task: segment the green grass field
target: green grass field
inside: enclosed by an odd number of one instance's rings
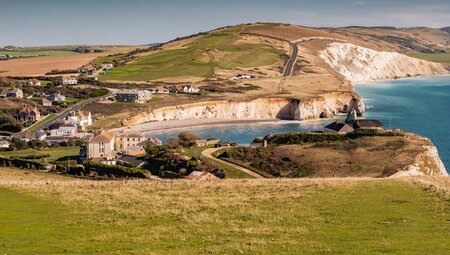
[[[45,154],[51,155],[47,158],[43,159],[36,159],[35,161],[40,163],[47,162],[51,163],[60,160],[65,159],[68,157],[74,159],[79,156],[80,149],[77,145],[73,147],[69,147],[49,148],[45,148],[37,150],[38,149],[32,149],[13,151],[0,151],[0,155],[8,158],[13,156],[20,157],[30,156],[37,155],[35,156],[43,155],[47,155]]]
[[[450,50],[444,53],[429,53],[411,52],[406,55],[413,57],[430,61],[437,62],[446,63],[450,64]]]
[[[92,62],[92,64],[101,65],[105,63],[111,63],[116,60],[116,61],[121,59],[125,54],[117,54],[119,55],[108,56],[100,57],[96,59]]]
[[[187,44],[185,48],[167,50],[144,57],[138,58],[125,66],[121,66],[110,70],[108,74],[100,77],[101,80],[146,81],[170,77],[189,76],[208,78],[214,74],[214,68],[232,69],[238,67],[254,67],[274,64],[284,52],[266,44],[253,44],[242,42],[238,42],[240,33],[243,31],[243,27],[238,26],[222,30],[210,32]]]
[[[447,198],[424,186],[401,180],[237,180],[211,182],[161,181],[100,181],[76,180],[58,176],[2,168],[0,173],[0,249],[3,254],[448,254],[450,247],[448,236],[450,228],[450,202]]]
[[[80,53],[74,51],[54,50],[46,50],[44,51],[0,51],[0,55],[4,55],[7,54],[13,57],[28,57],[47,56],[60,56],[75,55]]]

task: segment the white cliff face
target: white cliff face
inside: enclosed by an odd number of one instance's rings
[[[362,101],[356,98],[354,93],[350,92],[336,92],[324,95],[317,99],[306,101],[284,98],[262,98],[249,101],[240,102],[228,101],[210,101],[160,108],[147,111],[131,118],[125,119],[121,122],[125,126],[134,125],[148,122],[172,120],[195,119],[223,119],[238,120],[277,119],[296,120],[319,118],[324,111],[335,113],[342,111],[348,111],[354,109],[363,114],[365,109]]]
[[[320,52],[320,57],[333,68],[353,83],[359,83],[416,76],[423,75],[446,74],[449,73],[442,64],[421,60],[398,53],[392,52],[381,52],[359,46],[349,43],[343,43],[335,42],[330,44],[326,49]]]
[[[437,148],[434,146],[424,146],[425,151],[417,155],[413,164],[406,167],[401,171],[398,172],[391,176],[392,177],[419,176],[449,176],[444,165],[438,154]]]

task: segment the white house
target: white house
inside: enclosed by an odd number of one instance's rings
[[[0,140],[0,148],[9,148],[10,144],[8,141],[4,140]]]
[[[39,80],[35,79],[28,79],[30,80],[22,81],[17,82],[17,85],[22,86],[40,86],[41,84],[41,82]]]
[[[191,85],[187,86],[183,86],[181,90],[184,93],[196,93],[200,92],[200,89],[196,88]]]
[[[66,118],[66,123],[69,124],[76,126],[81,127],[92,125],[93,122],[91,112],[78,110],[79,111],[73,111],[68,114]]]
[[[77,78],[73,76],[69,77],[62,77],[61,82],[64,85],[76,85],[78,82]]]
[[[88,153],[87,158],[92,159],[98,159],[111,160],[115,158],[114,152],[114,134],[105,131],[94,137],[89,140],[88,149]]]
[[[63,124],[65,125],[61,125],[58,129],[51,130],[51,136],[74,136],[77,132],[77,128],[75,125],[69,124]]]
[[[46,97],[46,99],[52,102],[61,102],[65,101],[65,96],[63,95],[59,92],[57,93],[53,93],[50,95]]]

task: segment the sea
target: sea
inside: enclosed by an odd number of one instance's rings
[[[450,172],[450,76],[430,76],[386,81],[355,85],[355,90],[361,95],[366,106],[366,118],[380,120],[386,128],[397,128],[416,133],[431,139],[438,149],[439,154],[447,170]],[[204,138],[215,138],[244,145],[249,144],[255,137],[263,137],[268,134],[273,133],[296,131],[304,131],[323,130],[323,126],[335,120],[286,121],[245,123],[241,124],[230,124],[188,128],[183,130],[196,134]],[[168,138],[177,136],[180,130],[165,131],[149,133],[148,135],[157,136],[164,141]]]

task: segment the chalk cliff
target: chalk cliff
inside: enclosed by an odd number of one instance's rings
[[[425,75],[447,74],[448,72],[442,64],[427,61],[414,58],[395,52],[381,52],[348,43],[333,42],[328,45],[328,47],[320,52],[320,57],[333,68],[353,83],[358,83],[369,82],[379,80],[384,80]]]
[[[124,126],[134,125],[148,122],[157,121],[192,119],[231,119],[235,120],[262,119],[271,119],[276,118],[288,120],[298,120],[320,118],[324,112],[333,114],[340,112],[348,112],[353,109],[363,116],[365,112],[363,103],[357,95],[353,92],[347,92],[335,92],[322,95],[316,99],[303,101],[295,99],[283,98],[261,98],[249,101],[240,102],[232,101],[208,101],[153,109],[133,117],[122,120]]]
[[[424,146],[425,151],[424,151],[416,156],[414,163],[406,167],[401,171],[398,172],[391,176],[392,177],[417,176],[449,176],[444,165],[438,154],[437,148],[434,146]]]

